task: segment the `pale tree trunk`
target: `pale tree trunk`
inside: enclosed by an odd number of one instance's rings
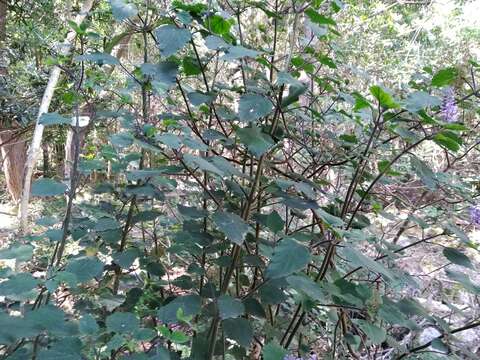
[[[1,155],[3,164],[3,168],[8,191],[13,201],[17,203],[20,199],[22,191],[23,177],[24,166],[26,159],[26,140],[22,139],[23,136],[15,137],[16,130],[2,130],[0,133],[0,143],[6,143],[1,148]]]
[[[36,164],[36,161],[40,153],[40,149],[42,141],[44,126],[38,123],[42,114],[47,113],[57,84],[60,76],[61,70],[59,67],[55,66],[51,71],[49,79],[39,109],[33,137],[28,153],[27,161],[25,165],[25,172],[23,188],[19,212],[19,232],[24,233],[27,228],[28,216],[28,208],[32,175]],[[92,7],[94,0],[85,0],[80,12],[76,17],[75,22],[77,25],[81,24]],[[77,35],[74,31],[70,31],[67,35],[66,39],[62,45],[59,55],[69,55],[71,44]]]

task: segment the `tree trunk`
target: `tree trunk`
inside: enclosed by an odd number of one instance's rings
[[[74,132],[77,131],[78,141],[78,152],[82,149],[85,143],[86,135],[89,128],[88,124],[85,126],[79,126],[76,128],[72,126],[69,128],[65,145],[65,152],[64,175],[64,180],[70,180],[71,176],[72,165],[75,159],[75,150],[76,146],[74,140],[75,136]]]
[[[23,177],[24,168],[26,160],[26,141],[20,137],[9,141],[15,136],[15,130],[2,130],[0,133],[0,143],[9,142],[1,147],[1,152],[3,164],[3,169],[8,191],[13,201],[17,203],[20,199],[22,191]]]
[[[20,222],[19,227],[19,232],[24,233],[27,228],[28,214],[28,207],[30,195],[31,180],[32,176],[40,150],[44,127],[39,121],[42,114],[47,113],[57,84],[60,76],[61,70],[59,67],[55,66],[51,71],[48,83],[43,96],[39,109],[33,137],[28,153],[27,160],[25,166],[25,173],[19,213]],[[82,8],[80,12],[76,17],[75,22],[77,25],[81,24],[92,7],[94,0],[85,0]],[[69,55],[71,44],[76,36],[76,32],[69,32],[60,52],[60,55]]]

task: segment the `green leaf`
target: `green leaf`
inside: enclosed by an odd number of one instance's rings
[[[443,249],[443,255],[451,262],[457,265],[473,269],[473,266],[469,258],[458,250],[454,248],[448,247],[447,247]]]
[[[336,26],[337,24],[333,19],[320,14],[312,8],[308,8],[305,12],[305,13],[313,23],[320,25],[327,25]]]
[[[272,102],[264,96],[250,93],[251,94],[245,94],[240,98],[239,103],[238,111],[239,119],[244,122],[249,122],[254,121],[266,116],[272,112],[273,106]]]
[[[137,7],[133,4],[128,2],[125,0],[110,0],[113,15],[117,21],[122,21],[137,15],[138,11]]]
[[[71,124],[72,120],[61,115],[56,112],[52,112],[54,113],[44,113],[40,116],[39,123],[45,126],[51,125],[66,124]]]
[[[224,49],[228,48],[227,49],[231,47],[231,45],[227,44],[223,39],[217,36],[213,35],[210,35],[205,38],[205,44],[208,49],[213,50]]]
[[[261,128],[254,126],[252,127],[242,128],[238,128],[236,131],[241,143],[245,145],[251,153],[257,157],[259,157],[269,150],[274,144],[273,139],[266,133],[262,132]]]
[[[187,96],[190,102],[195,106],[199,106],[203,104],[211,104],[215,98],[216,94],[207,94],[200,92],[196,91],[198,92],[191,92],[187,94]]]
[[[0,250],[0,259],[4,260],[5,259],[14,259],[21,262],[29,260],[32,258],[34,249],[32,245],[13,244],[13,245],[7,248]]]
[[[433,191],[437,188],[437,182],[435,173],[421,160],[414,156],[410,158],[411,160],[411,164],[415,172],[420,178],[424,184],[429,189]]]
[[[254,58],[258,56],[260,52],[240,46],[230,46],[227,51],[220,59],[221,60],[228,61],[232,61],[246,57]]]
[[[263,347],[262,352],[263,360],[283,360],[287,354],[287,350],[286,350],[276,342],[275,341],[271,341]]]
[[[223,177],[225,174],[214,165],[202,157],[186,153],[188,154],[183,154],[183,158],[188,165],[192,167],[197,167],[204,171],[210,172],[218,175]]]
[[[106,318],[106,325],[108,330],[119,334],[132,333],[139,328],[140,323],[138,318],[132,313],[128,312],[116,312]]]
[[[216,226],[225,234],[228,239],[238,245],[242,245],[244,241],[246,235],[250,228],[244,221],[241,217],[236,214],[224,211],[219,210],[214,214],[212,218]]]
[[[449,67],[438,71],[433,77],[431,83],[432,86],[438,87],[442,87],[451,84],[458,76],[458,70],[454,67]]]
[[[227,295],[221,295],[217,300],[219,312],[221,319],[237,318],[245,313],[245,308],[243,304],[240,300]]]
[[[34,181],[31,188],[31,192],[32,196],[46,197],[51,196],[55,196],[64,194],[67,188],[65,184],[55,181],[49,178],[42,178]]]
[[[381,87],[376,85],[369,88],[372,95],[376,98],[382,107],[389,109],[394,108],[398,108],[399,106],[400,105],[396,103],[391,95],[385,90]]]
[[[94,257],[80,257],[69,262],[66,267],[64,271],[74,274],[76,277],[78,282],[82,283],[90,280],[101,275],[103,271],[103,263],[98,259]]]
[[[316,215],[320,217],[324,222],[332,227],[341,228],[345,225],[342,219],[327,212],[322,209],[316,209],[314,210],[316,214]]]
[[[177,28],[175,25],[169,24],[163,25],[156,29],[155,32],[158,47],[162,56],[168,57],[174,54],[183,48],[187,42],[191,40],[191,35],[189,30],[184,28]]]
[[[320,285],[308,277],[301,275],[292,275],[287,277],[287,281],[292,288],[297,291],[305,294],[311,298],[312,300],[317,301],[325,298],[325,294]]]
[[[225,35],[229,33],[232,25],[232,22],[224,19],[222,16],[218,15],[215,15],[208,17],[205,22],[205,27],[211,31],[216,34],[223,35]]]
[[[461,272],[453,271],[449,270],[445,270],[446,275],[451,279],[456,281],[463,285],[464,288],[468,291],[474,294],[480,294],[480,286],[477,285],[472,282],[468,275]]]
[[[460,143],[458,142],[458,138],[456,139],[450,136],[449,136],[447,132],[441,132],[443,133],[439,133],[434,136],[433,141],[437,144],[450,150],[454,152],[458,151],[460,148]]]
[[[200,296],[196,295],[187,295],[185,296],[180,296],[176,298],[172,301],[166,305],[161,307],[158,311],[157,315],[162,322],[167,324],[172,323],[177,323],[177,313],[179,309],[183,309],[183,315],[187,317],[196,315],[200,312],[201,308],[201,300]]]
[[[195,207],[192,207],[184,206],[178,203],[177,207],[181,215],[186,217],[189,218],[196,219],[205,217],[209,214],[208,213],[207,211],[203,209],[199,209]]]
[[[111,55],[107,53],[103,53],[98,52],[94,53],[93,53],[81,55],[75,57],[74,60],[79,62],[82,61],[89,61],[94,62],[100,65],[106,64],[109,65],[115,65],[119,64],[119,63],[118,59]]]
[[[431,95],[423,91],[416,91],[416,92],[409,94],[405,102],[405,107],[408,111],[413,112],[417,112],[428,107],[433,107],[441,105],[441,100],[437,97]]]
[[[268,214],[258,214],[257,213],[256,218],[259,222],[265,226],[267,226],[272,232],[277,233],[283,230],[284,226],[284,222],[283,220],[278,213],[279,212],[275,211],[275,210]]]
[[[0,296],[19,296],[22,294],[27,293],[34,289],[38,285],[38,280],[34,278],[31,274],[27,273],[20,273],[10,277],[9,279],[0,283]]]
[[[222,326],[226,337],[235,341],[240,345],[248,349],[250,345],[253,338],[253,331],[249,322],[249,321],[243,318],[237,318],[235,319],[227,319],[222,321]]]
[[[152,85],[158,94],[161,95],[167,92],[176,82],[176,77],[178,73],[178,66],[175,62],[166,61],[155,64],[145,63],[141,65],[140,69],[143,75],[151,77]]]
[[[89,336],[96,334],[99,330],[99,326],[96,321],[94,317],[90,314],[85,314],[79,321],[79,329],[81,333],[87,335],[91,335]]]
[[[380,344],[386,340],[386,330],[368,322],[368,321],[360,319],[355,319],[351,321],[358,325],[368,338],[372,344]]]
[[[118,265],[122,268],[125,269],[129,269],[130,267],[137,258],[141,256],[141,252],[136,248],[132,247],[121,252],[116,253],[112,255],[113,262]]]
[[[109,217],[103,217],[99,219],[98,220],[94,226],[94,230],[100,232],[108,230],[117,229],[121,227],[120,223],[114,219]]]
[[[302,269],[309,263],[311,257],[309,249],[295,240],[290,238],[285,238],[275,247],[272,259],[266,270],[266,277],[272,279],[284,277],[293,274],[293,273]]]
[[[342,255],[356,267],[361,266],[371,271],[381,274],[390,279],[393,280],[395,277],[391,271],[386,268],[379,262],[375,261],[369,257],[364,255],[358,250],[351,248],[346,247],[342,249]]]

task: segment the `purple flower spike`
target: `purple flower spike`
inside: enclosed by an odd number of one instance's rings
[[[441,108],[441,114],[442,118],[445,122],[452,123],[457,121],[458,117],[458,108],[455,102],[454,92],[452,88],[448,87],[444,92]]]
[[[480,206],[478,205],[474,206],[473,205],[471,209],[470,210],[470,215],[472,223],[476,225],[480,225]]]

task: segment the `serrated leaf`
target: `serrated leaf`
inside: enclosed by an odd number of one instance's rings
[[[252,126],[254,127],[240,128],[236,129],[236,133],[239,138],[241,143],[245,145],[252,154],[259,157],[269,150],[274,144],[273,139],[267,134],[263,132],[260,127]]]
[[[411,160],[411,164],[415,172],[420,178],[424,184],[428,188],[433,191],[437,188],[437,182],[435,174],[423,161],[412,155]]]
[[[217,299],[217,303],[219,312],[221,319],[237,318],[245,313],[245,308],[243,304],[240,300],[227,295],[222,295]]]
[[[372,344],[380,344],[384,341],[386,340],[386,330],[368,322],[368,321],[360,319],[355,319],[351,321],[353,322],[360,327],[360,328],[365,334],[368,338]]]
[[[275,248],[271,261],[266,270],[266,277],[272,279],[284,277],[292,274],[304,268],[309,262],[311,257],[309,249],[295,240],[287,238],[281,241]]]
[[[66,124],[71,124],[72,120],[57,113],[58,112],[54,112],[52,113],[44,113],[40,116],[39,123],[45,126],[51,125]]]
[[[106,323],[107,329],[112,332],[119,334],[132,333],[139,328],[140,323],[138,318],[134,314],[127,312],[116,312],[106,318]]]
[[[241,217],[236,214],[224,211],[217,211],[212,217],[215,224],[219,229],[221,231],[225,234],[228,239],[238,245],[242,245],[244,241],[246,235],[250,228],[244,221]]]
[[[38,280],[34,278],[31,274],[27,273],[20,273],[12,276],[8,279],[0,283],[0,296],[18,296],[25,293],[29,292],[35,288],[38,284]]]
[[[454,248],[448,247],[447,247],[443,249],[443,255],[451,262],[457,265],[473,269],[473,266],[469,258],[458,250]]]
[[[201,300],[200,296],[196,295],[188,295],[184,296],[180,296],[176,298],[172,301],[166,305],[161,307],[158,311],[157,315],[161,321],[167,324],[172,323],[178,322],[177,317],[177,313],[179,309],[183,309],[183,315],[188,317],[197,315],[200,311],[201,307]]]
[[[364,267],[369,270],[383,275],[391,280],[396,277],[386,268],[380,263],[375,261],[369,257],[364,255],[358,250],[351,248],[347,247],[342,249],[342,255],[356,267],[360,266]]]
[[[104,264],[98,259],[94,257],[82,257],[70,261],[66,266],[65,271],[74,274],[79,282],[82,283],[90,280],[101,275],[103,271]]]
[[[438,87],[442,87],[450,84],[457,78],[458,74],[458,70],[454,67],[450,67],[448,68],[442,69],[437,72],[433,77],[431,82],[432,86]]]
[[[107,53],[103,53],[98,52],[94,53],[80,55],[75,57],[74,60],[79,62],[82,61],[89,61],[97,63],[100,65],[106,64],[109,65],[115,65],[119,64],[119,62],[117,58]]]
[[[134,16],[138,13],[138,11],[137,7],[133,4],[125,0],[110,0],[113,15],[117,21],[121,21],[125,20]]]
[[[163,25],[156,29],[155,32],[158,47],[162,56],[168,57],[174,54],[183,48],[187,42],[191,40],[191,35],[189,30],[184,28],[179,28],[171,24],[166,24],[168,25]]]
[[[240,345],[248,349],[250,345],[253,338],[253,331],[249,321],[243,318],[237,318],[235,319],[227,319],[222,321],[222,326],[226,337],[235,341]]]
[[[394,108],[398,108],[399,104],[396,103],[393,98],[386,90],[379,86],[376,85],[369,88],[372,95],[376,98],[382,107],[389,109]]]
[[[14,259],[18,261],[25,261],[30,260],[33,255],[33,251],[34,249],[32,245],[13,244],[13,245],[7,248],[3,249],[0,250],[0,259]]]
[[[273,108],[273,104],[266,97],[262,95],[252,94],[243,94],[239,101],[239,105],[238,110],[239,119],[244,122],[248,122],[257,120],[270,114]]]
[[[276,342],[275,341],[271,341],[263,347],[262,352],[263,360],[284,360],[284,359],[287,354],[287,350],[286,350]]]
[[[55,196],[64,194],[67,188],[66,184],[61,183],[49,178],[42,178],[34,181],[31,188],[31,192],[32,196],[46,197],[51,196]]]

